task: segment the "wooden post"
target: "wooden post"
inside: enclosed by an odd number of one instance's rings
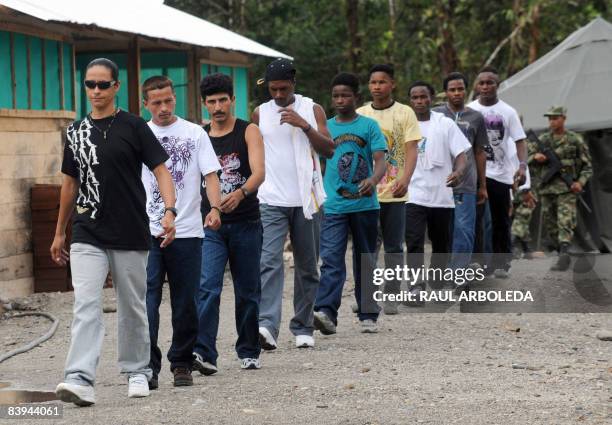
[[[140,106],[141,102],[140,87],[140,70],[141,66],[140,53],[140,46],[139,39],[136,35],[130,42],[128,47],[127,58],[128,88],[128,104],[129,112],[140,116]]]

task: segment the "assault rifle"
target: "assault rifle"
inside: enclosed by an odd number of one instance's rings
[[[552,179],[558,175],[569,189],[574,182],[573,178],[570,174],[563,172],[563,166],[560,160],[552,148],[544,144],[530,128],[527,133],[527,138],[532,142],[537,144],[538,152],[546,156],[548,161],[548,170],[541,179],[540,186],[541,187],[549,183]],[[592,210],[588,205],[584,199],[581,192],[576,194],[578,199],[586,210],[592,215]]]

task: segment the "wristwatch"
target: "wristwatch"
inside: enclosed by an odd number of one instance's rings
[[[248,190],[246,188],[242,187],[240,189],[242,192],[245,198],[247,198],[250,194]]]
[[[169,211],[173,213],[175,217],[178,215],[178,212],[176,208],[174,207],[166,207],[164,210],[164,214]]]

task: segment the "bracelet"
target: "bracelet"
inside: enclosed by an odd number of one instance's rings
[[[220,215],[221,213],[221,211],[219,207],[215,206],[211,206],[211,210],[214,209],[216,209],[217,210]]]
[[[306,129],[302,129],[302,130],[304,133],[308,133],[312,127],[309,123],[308,126]]]
[[[528,167],[527,166],[527,162],[523,161],[519,162],[519,167],[522,166]]]

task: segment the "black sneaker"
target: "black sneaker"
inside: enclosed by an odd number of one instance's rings
[[[203,360],[202,356],[195,352],[192,353],[193,357],[193,362],[192,366],[193,370],[197,370],[199,372],[203,375],[207,375],[207,376],[215,374],[218,370],[216,366],[209,362]]]
[[[158,377],[157,375],[153,375],[153,377],[148,381],[149,387],[150,390],[154,390],[158,389]]]
[[[174,381],[174,387],[185,386],[193,386],[193,379],[191,370],[185,367],[177,367],[173,369]]]

